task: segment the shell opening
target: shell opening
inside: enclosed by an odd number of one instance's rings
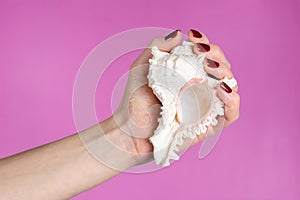
[[[179,96],[179,101],[177,105],[177,119],[180,123],[181,124],[185,126],[194,126],[202,121],[209,113],[211,109],[213,100],[212,97],[210,89],[206,83],[200,80],[197,81],[194,80],[187,82],[185,86],[182,89]]]

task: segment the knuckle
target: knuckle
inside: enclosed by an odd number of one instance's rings
[[[230,67],[229,69],[227,65],[222,66],[224,67],[220,67],[220,73],[222,73],[222,75],[228,78],[232,78],[233,76],[232,71],[231,73]]]
[[[227,121],[229,121],[229,123],[232,123],[238,120],[240,115],[239,112],[239,111],[235,112],[228,113],[226,117]]]
[[[215,44],[213,44],[213,46],[215,50],[218,54],[223,54],[223,52],[220,46]]]
[[[234,121],[237,121],[238,120],[240,116],[240,112],[238,111],[237,110],[235,117],[234,116]]]
[[[233,97],[232,99],[232,95],[231,97],[226,99],[226,102],[228,103],[226,103],[228,107],[233,108],[235,106],[236,102],[236,98]]]
[[[240,102],[240,96],[237,92],[235,95],[235,102],[239,104]]]
[[[151,41],[149,46],[151,47],[155,46],[159,44],[160,38],[153,38]]]
[[[231,63],[229,62],[228,61],[226,66],[230,69],[231,69]]]
[[[215,44],[211,44],[214,52],[213,53],[216,58],[217,56],[219,60],[225,63],[227,62],[223,51],[220,46]]]
[[[134,61],[130,66],[131,69],[135,67],[136,65],[136,61]]]
[[[227,60],[223,59],[224,66],[226,67],[229,72],[230,70],[230,73],[232,73],[231,68],[231,63],[225,61]]]

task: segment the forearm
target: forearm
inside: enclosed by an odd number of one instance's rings
[[[0,160],[0,199],[66,199],[91,188],[103,182],[120,173],[120,171],[108,167],[94,158],[86,149],[82,143],[78,135],[75,134],[70,136],[43,146],[5,158]],[[80,133],[91,141],[85,140],[93,144],[104,144],[108,137],[113,140],[117,140],[120,133],[118,129],[112,125],[111,120],[102,122],[102,127],[106,134],[98,133],[99,129],[97,125],[90,128]],[[112,146],[107,145],[103,148],[99,147],[99,154],[104,154],[109,157],[110,151],[114,160],[115,168],[122,170],[134,165],[136,162],[131,156],[123,157],[119,159]]]

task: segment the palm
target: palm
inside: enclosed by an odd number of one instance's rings
[[[129,79],[127,84],[125,93],[121,104],[120,109],[122,116],[130,120],[130,124],[128,128],[128,132],[132,137],[135,143],[138,153],[148,153],[153,152],[153,145],[149,141],[149,139],[153,134],[158,124],[157,120],[159,117],[160,109],[161,105],[159,101],[153,93],[151,88],[148,87],[147,77],[149,65],[145,65],[144,66],[136,67],[130,70]]]

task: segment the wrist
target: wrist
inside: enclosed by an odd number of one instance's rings
[[[123,157],[124,161],[122,162],[126,162],[129,167],[135,166],[139,163],[138,156],[138,152],[136,151],[136,147],[134,141],[132,137],[126,130],[127,123],[125,121],[121,123],[116,123],[115,119],[112,115],[111,117],[99,123],[99,125],[103,132],[106,139],[110,144],[112,150],[119,152],[115,158],[116,159],[122,159]]]
[[[138,165],[143,164],[152,160],[153,160],[153,145],[149,141],[148,137],[142,135],[141,133],[146,131],[136,128],[136,125],[133,125],[133,122],[127,117],[122,117],[123,121],[119,120],[120,116],[117,114],[100,123],[100,125],[104,128],[104,132],[107,137],[112,144],[116,147],[127,153],[126,156],[128,156],[130,162],[134,165]]]
[[[126,123],[116,124],[114,119],[115,118],[111,117],[95,125],[90,128],[83,131],[78,134],[82,142],[86,149],[93,157],[106,166],[119,171],[123,171],[129,168],[142,163],[144,161],[137,150],[133,137],[124,132],[124,128],[121,128],[126,126]]]

